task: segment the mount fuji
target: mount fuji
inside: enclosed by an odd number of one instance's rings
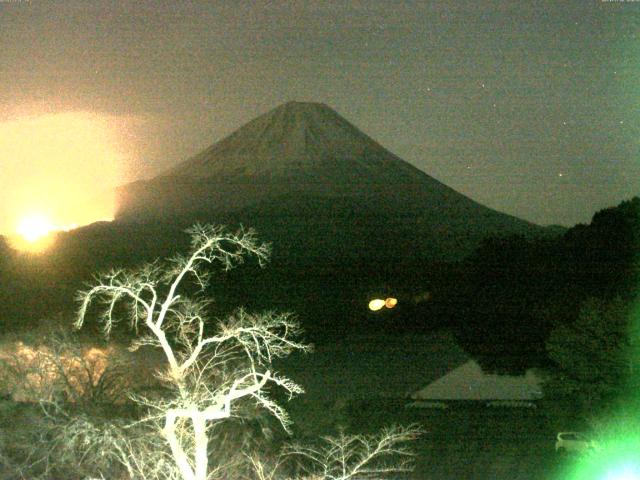
[[[459,259],[476,247],[484,237],[495,236],[544,234],[544,228],[484,206],[459,193],[404,161],[376,142],[326,105],[317,103],[288,102],[254,119],[227,137],[151,180],[135,182],[120,188],[117,220],[127,223],[163,222],[184,225],[197,221],[239,223],[255,227],[269,240],[273,241],[276,257],[281,252],[317,261],[324,259],[367,261],[378,258],[394,258],[401,261]]]

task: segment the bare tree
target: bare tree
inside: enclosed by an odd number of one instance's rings
[[[4,334],[0,347],[0,394],[15,401],[35,403],[61,401],[74,404],[76,410],[79,405],[123,403],[138,379],[131,375],[131,365],[140,362],[140,356],[127,351],[126,346],[121,344],[97,342],[95,338],[70,329],[69,319],[60,315],[43,319],[39,325],[30,327],[29,332]]]
[[[114,421],[98,428],[84,417],[65,423],[59,436],[71,452],[78,452],[78,445],[92,445],[95,459],[109,459],[106,463],[92,462],[100,476],[110,473],[104,468],[118,462],[130,478],[174,480],[211,480],[215,478],[254,478],[274,480],[291,476],[292,460],[300,466],[299,477],[310,479],[355,479],[388,477],[410,469],[411,454],[404,444],[421,433],[417,427],[393,427],[371,436],[341,434],[337,437],[325,437],[318,446],[290,446],[280,455],[265,456],[255,449],[223,450],[226,434],[221,421],[240,416],[249,404],[267,411],[289,432],[290,421],[286,411],[268,396],[272,387],[280,387],[289,397],[302,392],[302,388],[273,370],[272,361],[296,350],[309,351],[309,346],[297,340],[300,330],[298,323],[287,314],[272,313],[252,314],[240,308],[218,323],[210,333],[207,315],[208,301],[201,295],[211,280],[206,267],[216,263],[227,270],[242,262],[246,256],[254,256],[262,265],[269,255],[268,246],[257,242],[252,231],[241,231],[234,235],[212,226],[195,226],[189,232],[192,236],[191,253],[186,257],[177,257],[166,263],[154,262],[133,270],[115,270],[97,277],[94,285],[79,294],[80,306],[76,327],[80,328],[89,314],[92,302],[100,303],[99,317],[107,336],[118,322],[125,318],[137,334],[131,348],[158,347],[163,353],[165,365],[156,372],[163,387],[161,396],[137,395],[131,396],[147,413],[134,422]],[[182,293],[190,281],[197,286],[196,296],[188,297]],[[212,452],[210,447],[214,442],[217,450]]]
[[[112,472],[121,463],[116,455],[103,445],[119,432],[126,433],[117,427],[119,422],[113,420],[112,414],[126,407],[122,405],[131,389],[132,354],[110,346],[103,348],[91,346],[72,332],[53,327],[37,333],[38,342],[14,341],[0,360],[0,388],[18,403],[15,411],[10,415],[14,420],[10,427],[0,431],[0,465],[5,467],[2,478],[21,478],[40,479],[59,478],[78,479],[95,472]],[[14,428],[19,423],[22,428]]]
[[[303,391],[299,385],[272,370],[272,359],[288,355],[295,350],[308,351],[309,346],[296,340],[301,328],[290,315],[274,313],[252,314],[241,309],[217,323],[215,332],[207,334],[207,300],[197,293],[194,297],[183,296],[179,291],[188,282],[194,283],[201,293],[209,284],[210,274],[206,267],[216,263],[227,271],[250,255],[263,265],[269,254],[269,246],[258,242],[252,230],[229,234],[221,228],[197,225],[188,231],[192,237],[190,256],[177,256],[166,263],[154,262],[133,270],[115,270],[97,277],[94,285],[79,294],[80,307],[75,327],[82,328],[92,303],[98,302],[101,307],[99,317],[107,336],[122,318],[120,314],[126,312],[129,325],[139,334],[131,347],[152,346],[162,349],[167,366],[159,372],[159,379],[173,392],[171,396],[161,398],[135,397],[136,401],[148,408],[149,414],[144,420],[162,422],[161,434],[169,448],[170,456],[162,456],[161,450],[148,455],[160,446],[147,435],[138,440],[127,437],[114,443],[130,475],[148,478],[180,478],[184,480],[203,480],[214,477],[209,464],[209,443],[214,423],[237,414],[240,402],[251,400],[268,411],[288,430],[290,421],[286,411],[269,397],[269,386],[277,386],[284,390],[290,397]],[[157,472],[158,466],[165,466],[163,471]],[[148,474],[151,466],[155,473]]]
[[[423,432],[417,425],[389,427],[384,429],[377,434],[369,435],[346,434],[342,431],[336,436],[327,436],[322,438],[322,443],[317,446],[309,446],[295,445],[290,449],[289,454],[303,458],[303,469],[308,479],[338,480],[373,479],[389,478],[413,470],[413,453],[407,446],[408,442],[413,441]]]

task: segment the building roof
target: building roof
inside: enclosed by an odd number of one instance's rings
[[[532,400],[542,398],[541,380],[532,370],[528,370],[525,375],[516,376],[489,374],[484,373],[476,361],[471,360],[451,371],[447,374],[413,394],[412,398],[416,400]]]

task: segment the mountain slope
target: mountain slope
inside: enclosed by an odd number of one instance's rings
[[[197,178],[226,177],[275,178],[301,182],[306,189],[317,188],[320,193],[344,193],[356,186],[360,187],[392,181],[410,181],[419,171],[389,152],[324,104],[289,102],[255,119],[226,138],[169,171],[168,176],[175,176]]]
[[[152,180],[128,185],[120,190],[121,203],[118,218],[125,221],[168,221],[181,223],[195,220],[240,222],[261,227],[273,241],[286,241],[290,235],[298,236],[296,243],[307,241],[318,246],[307,254],[330,256],[336,247],[346,257],[363,258],[374,250],[389,253],[395,249],[394,256],[413,256],[434,258],[459,257],[471,250],[484,236],[500,234],[534,234],[543,230],[529,223],[484,207],[415,168],[381,146],[324,104],[289,102],[255,119],[224,139]],[[323,239],[324,245],[318,245],[318,237]]]

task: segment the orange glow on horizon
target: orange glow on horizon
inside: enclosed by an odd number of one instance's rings
[[[66,232],[74,229],[79,226],[75,224],[62,226],[53,224],[47,216],[40,214],[33,214],[25,216],[21,219],[15,230],[16,234],[9,236],[11,246],[18,250],[33,253],[40,253],[46,250],[53,243],[55,234],[59,232]]]
[[[46,216],[40,215],[31,215],[26,217],[22,218],[16,229],[17,233],[29,242],[34,242],[47,235],[55,229],[52,223]]]
[[[115,209],[114,187],[121,183],[124,158],[117,141],[119,117],[83,112],[68,112],[20,118],[0,123],[0,163],[3,168],[3,177],[0,181],[0,233],[10,237],[14,248],[30,251],[42,251],[50,245],[56,231],[64,231],[101,220],[113,218]]]

